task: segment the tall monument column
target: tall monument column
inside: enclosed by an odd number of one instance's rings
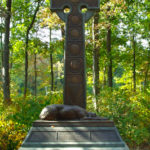
[[[65,57],[65,62],[64,83],[64,104],[71,105],[77,105],[83,108],[86,108],[86,80],[85,53],[85,40],[84,25],[86,21],[90,19],[93,15],[95,10],[99,10],[99,0],[51,0],[51,10],[57,13],[60,18],[64,21],[65,21],[66,25],[65,54],[64,59]],[[67,13],[64,12],[65,8],[69,8],[71,12]],[[82,13],[82,11],[83,7],[84,8],[88,9],[86,13]]]

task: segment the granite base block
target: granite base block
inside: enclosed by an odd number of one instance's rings
[[[107,120],[101,121],[97,120],[83,121],[43,121],[39,120],[34,122],[32,127],[29,132],[20,149],[19,150],[50,150],[64,150],[62,149],[69,150],[129,150],[125,142],[123,142],[122,138],[121,138],[117,129],[114,125],[112,121]]]

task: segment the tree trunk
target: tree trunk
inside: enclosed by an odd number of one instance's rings
[[[148,82],[146,81],[148,81],[148,77],[150,66],[150,51],[148,51],[148,62],[147,67],[145,73],[144,87],[144,92],[148,86]],[[150,44],[149,43],[149,45],[150,45]]]
[[[37,54],[35,52],[34,57],[34,72],[35,76],[34,87],[34,92],[35,98],[37,95],[37,68],[36,64],[37,60],[36,62],[37,58]]]
[[[28,31],[26,35],[26,40],[25,53],[25,84],[24,93],[24,97],[26,97],[27,92],[27,88],[28,84],[27,86],[28,80]]]
[[[3,42],[2,31],[1,33],[1,39],[0,43],[1,41],[0,52],[0,62],[1,60],[0,69],[0,81],[2,81],[2,75],[3,61]]]
[[[26,97],[28,84],[28,47],[29,35],[30,31],[32,28],[34,24],[36,17],[38,11],[40,6],[41,0],[38,0],[38,4],[35,10],[31,23],[27,29],[25,41],[26,46],[25,47],[25,78],[24,87],[25,85],[24,90],[24,97]]]
[[[51,76],[51,91],[54,91],[54,79],[53,66],[53,55],[52,54],[53,50],[51,44],[51,36],[52,38],[51,34],[52,36],[52,31],[50,27],[50,64],[51,74],[50,72]]]
[[[98,26],[99,20],[99,13],[96,13],[94,17],[94,42],[93,57],[93,75],[94,87],[93,91],[94,89],[94,93],[96,100],[96,110],[98,113],[98,97],[97,97],[100,92],[100,88],[99,73],[100,69],[99,65],[100,53],[99,38],[99,30]]]
[[[103,82],[103,86],[104,88],[107,84],[106,77],[106,71],[107,69],[105,65],[104,70],[104,76],[103,80],[104,84]]]
[[[11,10],[11,0],[7,0],[6,4],[7,8],[7,14],[5,20],[5,38],[4,45],[3,60],[3,69],[4,77],[3,86],[4,102],[5,104],[9,104],[11,103],[10,92],[10,81],[9,66],[9,53],[10,53],[9,49],[9,45],[10,31],[10,26]]]
[[[51,91],[54,91],[54,79],[53,66],[53,58],[52,53],[50,53],[50,57],[51,71]]]
[[[134,89],[133,89],[135,93],[136,91],[136,61],[135,63],[136,59],[136,44],[134,34],[133,37],[133,81]]]
[[[147,68],[145,74],[144,87],[144,92],[148,86],[147,81],[149,72],[150,64],[150,63],[148,63]]]
[[[14,68],[13,67],[13,49],[10,54],[10,69]]]
[[[111,48],[111,28],[109,25],[107,33],[107,53],[109,61],[108,59],[109,63],[108,64],[108,86],[112,88],[113,86],[113,81],[112,77],[113,79],[112,72],[112,61]]]
[[[65,34],[65,30],[64,25],[61,25],[61,31],[62,39],[63,43],[62,41],[63,45],[63,50],[64,48],[64,42]]]

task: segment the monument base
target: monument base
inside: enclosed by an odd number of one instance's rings
[[[105,120],[90,120],[68,121],[48,121],[38,120],[34,122],[33,121],[33,126],[30,130],[21,147],[19,150],[129,150],[126,144],[121,138],[117,129],[114,125],[113,121]]]

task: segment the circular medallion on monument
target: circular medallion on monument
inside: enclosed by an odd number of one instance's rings
[[[79,37],[80,34],[78,30],[76,29],[72,29],[71,32],[71,36],[76,38]]]
[[[78,83],[82,82],[82,76],[72,76],[71,81],[73,83]]]
[[[71,16],[71,19],[72,23],[76,24],[80,23],[80,19],[79,16]]]
[[[79,55],[80,53],[80,46],[76,44],[72,44],[70,47],[70,50],[72,55]]]
[[[82,26],[82,16],[80,14],[76,14],[74,9],[72,9],[72,13],[69,15],[69,19],[68,22],[69,26]]]
[[[70,63],[71,69],[76,70],[80,69],[80,62],[81,64],[80,60],[72,60]]]

